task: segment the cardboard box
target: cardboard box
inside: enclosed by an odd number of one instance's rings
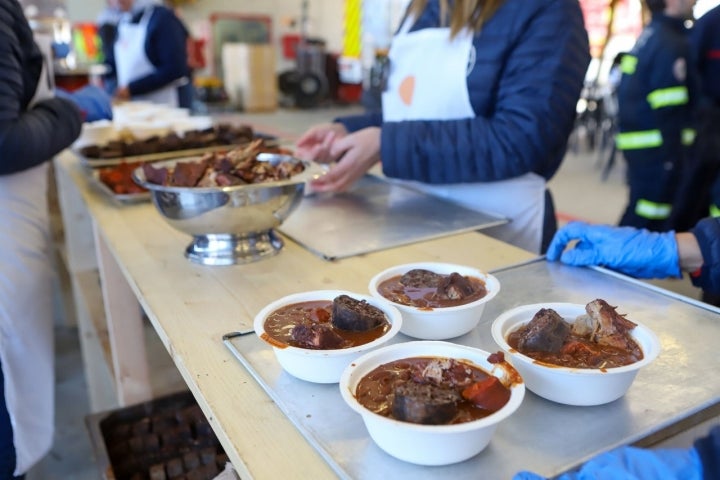
[[[222,48],[222,62],[224,86],[230,101],[236,107],[245,111],[268,111],[275,110],[278,105],[278,90],[277,86],[275,49],[271,44],[225,43]]]

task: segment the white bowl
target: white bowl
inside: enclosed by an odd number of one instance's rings
[[[495,277],[468,266],[434,262],[419,262],[395,266],[387,269],[374,276],[369,283],[369,292],[375,297],[384,299],[378,290],[379,285],[384,281],[396,276],[402,275],[413,269],[425,269],[439,274],[448,275],[454,272],[467,276],[479,278],[485,282],[487,294],[482,298],[470,303],[457,306],[431,309],[415,307],[392,302],[402,313],[403,321],[402,333],[418,339],[431,340],[440,340],[454,338],[469,332],[477,326],[480,320],[486,304],[496,296],[500,290],[500,283]]]
[[[364,353],[385,344],[399,333],[403,321],[399,311],[388,302],[368,296],[340,290],[318,290],[288,295],[269,304],[258,313],[254,320],[254,329],[259,338],[271,345],[278,361],[286,372],[300,379],[316,383],[337,383],[345,367]],[[382,336],[369,343],[349,348],[322,350],[307,349],[291,346],[279,346],[277,341],[270,339],[264,329],[265,320],[272,313],[280,308],[291,304],[311,301],[324,300],[332,301],[335,297],[344,294],[358,300],[365,300],[370,304],[382,310],[391,324],[391,328]]]
[[[524,397],[525,387],[518,373],[506,362],[492,365],[487,359],[490,353],[474,348],[447,342],[433,341],[413,341],[386,346],[365,354],[350,364],[343,373],[339,384],[342,397],[349,406],[362,416],[365,425],[373,441],[388,454],[401,460],[420,465],[445,465],[464,461],[481,452],[488,444],[498,424],[512,414],[520,405]],[[425,425],[399,421],[374,413],[360,404],[355,397],[356,388],[361,379],[378,366],[395,360],[420,356],[430,356],[450,358],[467,361],[502,380],[505,385],[511,384],[511,395],[509,401],[498,411],[486,417],[471,422],[448,425]]]
[[[528,323],[541,308],[549,308],[554,310],[568,322],[573,323],[577,317],[586,313],[585,305],[568,303],[540,303],[517,307],[503,313],[492,323],[491,332],[494,340],[506,354],[507,358],[523,377],[529,390],[542,397],[558,403],[577,406],[588,406],[606,404],[623,396],[628,390],[640,369],[651,363],[658,356],[660,349],[660,342],[654,333],[645,326],[630,318],[637,325],[630,334],[643,351],[643,359],[632,364],[620,367],[597,369],[569,368],[545,364],[520,353],[509,346],[506,339],[508,334],[524,324]]]

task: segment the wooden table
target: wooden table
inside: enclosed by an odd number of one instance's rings
[[[66,255],[76,300],[83,352],[97,351],[97,344],[106,344],[118,405],[127,405],[152,398],[142,333],[141,306],[214,429],[230,459],[243,478],[334,478],[332,470],[222,343],[223,333],[251,327],[254,315],[269,302],[290,293],[316,289],[342,289],[365,293],[370,276],[391,265],[415,261],[441,261],[466,264],[489,270],[530,260],[534,255],[478,233],[467,233],[328,263],[287,239],[281,254],[255,263],[228,267],[210,267],[193,264],[182,256],[190,238],[168,226],[150,204],[119,206],[90,186],[76,157],[67,151],[56,159],[57,179],[66,235]],[[99,370],[103,368],[85,357],[92,404],[96,408],[107,394],[97,391],[104,385]],[[108,337],[92,333],[89,317],[103,316],[90,300],[98,298],[95,270],[99,271]]]

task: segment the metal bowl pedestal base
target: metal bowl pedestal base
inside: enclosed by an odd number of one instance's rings
[[[218,266],[251,263],[277,254],[282,249],[284,242],[272,229],[264,232],[254,233],[245,235],[217,234],[199,235],[194,237],[193,242],[186,248],[185,255],[191,261],[197,264]]]

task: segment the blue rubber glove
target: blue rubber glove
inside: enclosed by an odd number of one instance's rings
[[[695,448],[685,449],[674,449],[650,450],[633,447],[621,447],[593,458],[587,462],[577,471],[560,475],[556,480],[703,480],[703,467],[699,456]],[[545,478],[531,472],[524,471],[514,475],[513,480],[546,480]]]
[[[607,267],[637,278],[664,278],[681,276],[680,264],[674,230],[660,233],[628,227],[615,227],[603,225],[590,225],[580,222],[571,222],[556,233],[547,251],[547,259],[553,261],[559,260],[567,264],[577,266],[587,266],[594,265]],[[565,249],[572,240],[579,240],[573,247]]]
[[[112,119],[112,110],[111,97],[104,91],[100,88],[92,85],[88,85],[72,92],[57,88],[55,92],[57,96],[74,102],[82,112],[84,121],[89,122],[106,119]]]

